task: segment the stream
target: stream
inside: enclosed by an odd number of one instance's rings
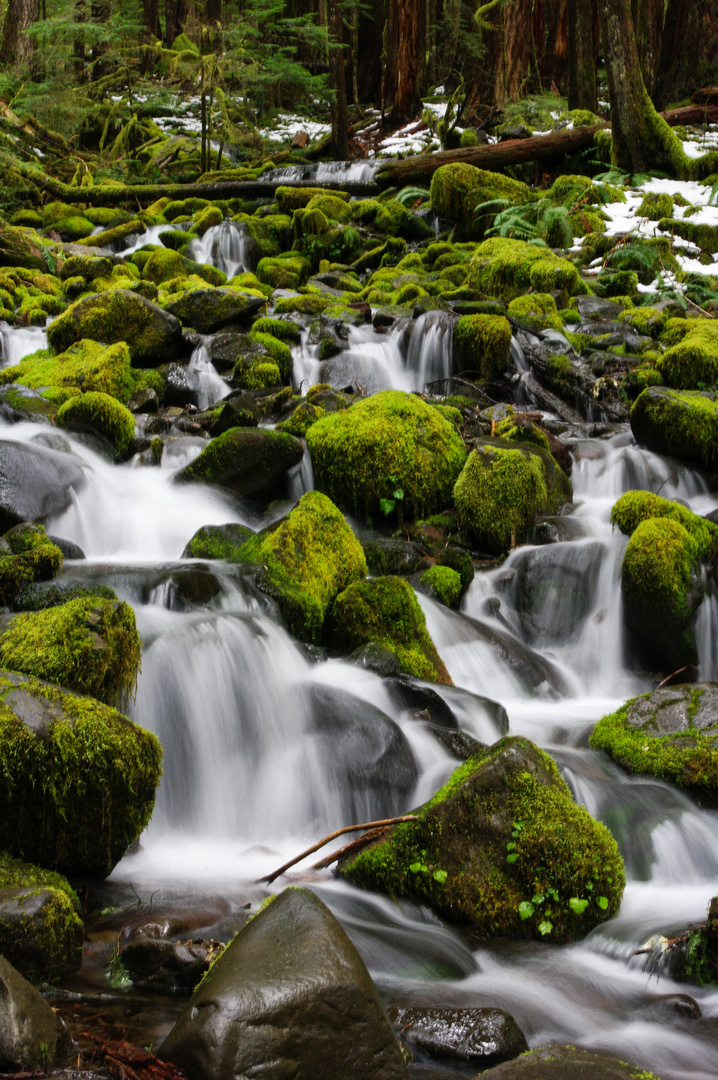
[[[65,436],[87,479],[66,511],[46,522],[47,531],[80,544],[88,559],[66,562],[62,577],[105,582],[134,607],[144,646],[143,665],[131,716],[162,739],[165,771],[153,819],[136,852],[125,857],[97,892],[107,911],[89,923],[84,970],[64,987],[72,993],[58,1005],[69,1019],[157,1046],[186,999],[110,988],[104,968],[119,930],[134,920],[174,912],[194,934],[228,940],[269,890],[254,882],[339,825],[408,811],[429,797],[458,764],[374,674],[337,659],[319,661],[282,629],[272,602],[254,590],[242,567],[181,559],[185,544],[200,526],[233,521],[259,527],[256,513],[214,490],[172,483],[174,474],[202,450],[200,438],[169,439],[160,466],[112,465],[70,434]],[[301,882],[321,895],[355,942],[387,1003],[502,1007],[515,1017],[533,1047],[556,1041],[605,1051],[672,1080],[714,1079],[718,1057],[718,991],[686,986],[645,971],[636,950],[654,934],[672,935],[703,919],[718,878],[718,818],[664,783],[630,777],[587,744],[591,726],[629,697],[654,687],[625,654],[619,574],[626,539],[609,525],[610,508],[622,492],[635,488],[657,491],[704,514],[718,506],[701,474],[636,446],[628,425],[607,425],[599,437],[584,423],[563,435],[573,457],[574,512],[554,519],[557,543],[520,546],[498,568],[477,573],[458,614],[420,595],[430,634],[456,686],[436,688],[465,730],[486,743],[506,733],[497,701],[508,713],[509,732],[530,738],[554,755],[577,800],[612,830],[625,860],[627,883],[620,915],[573,945],[477,940],[440,922],[425,909],[366,893],[302,863],[270,888]],[[349,348],[334,360],[369,392],[389,387],[412,391],[452,373],[453,314],[433,312],[378,333],[369,326],[349,329]],[[249,265],[238,231],[220,227],[196,246],[193,257],[228,270]],[[698,614],[701,680],[718,679],[718,603],[708,595]],[[43,331],[0,328],[3,365],[12,364],[44,344]],[[399,726],[392,767],[361,715],[377,708]],[[200,346],[193,359],[207,406],[228,391]],[[293,350],[296,386],[320,379],[316,348],[304,342]],[[37,444],[44,432],[37,424],[1,422],[0,439]],[[342,701],[351,720],[327,731],[317,721],[326,698]],[[314,484],[307,454],[291,486],[294,501]],[[691,994],[702,1014],[694,1017],[677,995]],[[415,1077],[449,1074],[414,1066]],[[521,348],[514,342],[513,359],[521,367]],[[68,452],[43,446],[51,458]]]

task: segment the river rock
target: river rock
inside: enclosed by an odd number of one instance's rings
[[[715,469],[718,465],[718,402],[714,391],[679,391],[661,387],[649,387],[642,392],[636,400],[631,410],[630,419],[632,431],[638,443],[657,453],[673,455],[700,468]]]
[[[59,606],[75,599],[93,597],[117,602],[117,596],[111,588],[96,582],[68,579],[63,579],[58,581],[36,582],[24,588],[14,600],[12,608],[16,611],[34,611]]]
[[[632,772],[651,776],[675,784],[707,806],[718,807],[718,683],[689,683],[659,689],[632,699],[614,713],[605,717],[596,725],[591,736],[591,746],[605,750],[623,767]]]
[[[22,420],[48,423],[57,411],[57,406],[46,398],[38,391],[17,382],[5,385],[0,388],[0,417],[10,423],[15,423]]]
[[[458,730],[459,725],[454,713],[438,692],[414,679],[405,675],[387,680],[386,686],[394,702],[400,709],[407,710],[411,719],[426,721],[447,729]]]
[[[268,493],[290,468],[301,461],[304,451],[300,441],[285,433],[255,429],[233,428],[211,441],[197,458],[179,472],[176,478],[178,482],[202,482],[226,488],[239,498],[250,498]]]
[[[391,1008],[389,1014],[394,1027],[400,1031],[411,1049],[431,1057],[487,1067],[514,1058],[529,1049],[526,1038],[513,1017],[502,1010],[494,1008],[430,1008],[412,1006]]]
[[[397,675],[399,671],[399,660],[395,653],[389,649],[374,642],[369,642],[368,644],[357,649],[347,657],[347,661],[365,670],[371,671],[383,678]]]
[[[565,543],[519,551],[512,564],[516,574],[508,591],[512,605],[519,615],[524,638],[529,644],[542,646],[559,644],[575,638],[595,604],[597,583],[604,552],[604,544],[597,542],[587,544]]]
[[[75,342],[85,338],[109,344],[123,340],[128,345],[133,367],[153,367],[174,359],[182,350],[182,330],[180,322],[169,312],[137,293],[124,289],[115,289],[84,297],[73,304],[47,327],[48,342],[54,353],[64,352]]]
[[[72,541],[55,535],[48,534],[48,540],[59,548],[66,560],[85,560],[86,556],[83,550],[79,545]]]
[[[304,889],[291,888],[280,894],[241,930],[198,987],[159,1050],[161,1057],[183,1069],[191,1080],[222,1080],[243,1076],[271,1076],[273,1080],[406,1080],[407,1072],[400,1048],[364,963],[337,920],[316,896]]]
[[[533,1050],[517,1059],[497,1066],[481,1074],[481,1080],[661,1080],[652,1073],[639,1069],[618,1059],[591,1051],[585,1051],[569,1045],[552,1045]]]
[[[222,525],[209,525],[201,527],[192,537],[182,553],[182,558],[221,560],[229,562],[241,562],[240,549],[254,534],[252,530],[246,526],[236,523],[229,523]]]
[[[606,828],[575,803],[553,760],[527,739],[507,736],[461,765],[429,802],[414,811],[418,820],[396,826],[391,832],[340,863],[340,874],[358,885],[422,903],[449,920],[471,924],[481,935],[520,938],[543,938],[561,943],[579,938],[618,911],[624,884],[623,865],[616,844]],[[543,893],[536,893],[538,866]]]
[[[121,946],[120,956],[131,980],[140,988],[162,993],[191,993],[211,964],[224,949],[224,944],[215,940],[193,939],[185,941],[171,941],[159,938],[139,937]]]
[[[70,1045],[70,1037],[64,1023],[37,991],[4,957],[0,956],[0,1072],[31,1071],[39,1068],[46,1072],[48,1065],[53,1065],[64,1056]]]
[[[128,407],[131,412],[137,414],[156,414],[159,410],[159,399],[155,390],[149,387],[141,387],[134,391],[129,400]]]
[[[249,296],[231,287],[193,289],[183,293],[168,306],[167,310],[186,326],[190,326],[201,334],[209,334],[230,323],[249,324],[254,316],[266,303],[266,298]]]
[[[81,490],[85,484],[85,477],[80,460],[39,446],[0,440],[0,531],[25,521],[41,521],[50,516],[59,515],[71,504],[73,493]]]

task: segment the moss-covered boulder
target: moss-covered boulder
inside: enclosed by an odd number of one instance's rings
[[[460,573],[456,570],[449,566],[435,564],[419,574],[416,586],[420,591],[446,605],[450,607],[457,607],[464,590]]]
[[[212,333],[231,323],[248,324],[266,302],[264,297],[252,296],[238,289],[229,286],[218,288],[193,288],[182,293],[167,305],[167,311],[180,320],[183,325],[190,327],[203,334]]]
[[[316,491],[305,494],[287,517],[264,532],[248,540],[239,554],[241,560],[259,567],[257,578],[259,586],[277,601],[288,629],[301,640],[315,642],[320,640],[328,607],[342,590],[365,577],[367,570],[363,549],[338,509],[325,495]]]
[[[345,410],[324,416],[307,430],[307,443],[312,456],[316,485],[338,505],[367,517],[381,513],[381,500],[392,499],[394,490],[402,490],[398,508],[405,516],[420,517],[445,508],[450,502],[452,489],[466,458],[465,446],[451,423],[417,396],[399,391],[384,391],[359,402]]]
[[[157,738],[111,708],[91,698],[70,693],[60,687],[11,671],[0,673],[0,848],[31,862],[77,876],[106,876],[148,823],[153,809],[156,788],[161,774],[161,748]]]
[[[19,383],[31,388],[43,390],[51,401],[60,403],[74,391],[97,392],[110,395],[122,401],[127,401],[134,387],[131,369],[130,350],[123,340],[109,347],[89,339],[82,339],[58,356],[52,356],[48,350],[41,350],[22,360],[19,364],[0,370],[0,385]]]
[[[508,302],[532,289],[539,293],[548,293],[564,288],[571,296],[585,291],[576,267],[572,262],[555,255],[549,250],[519,240],[499,238],[490,238],[478,246],[472,258],[469,269],[468,283],[471,288],[484,295],[496,297]]]
[[[477,315],[461,315],[454,333],[454,350],[457,362],[464,369],[471,369],[477,372],[481,379],[488,379],[504,370],[508,364],[511,341],[511,327],[508,319],[500,315]]]
[[[186,546],[182,554],[182,558],[220,560],[228,562],[243,562],[240,551],[243,546],[253,535],[253,531],[247,527],[236,523],[228,523],[224,525],[209,525],[201,527],[192,537]]]
[[[697,558],[705,562],[714,557],[718,548],[718,525],[711,521],[696,514],[683,504],[667,499],[648,491],[632,490],[623,494],[614,505],[611,512],[611,523],[625,535],[630,537],[641,523],[652,518],[667,518],[682,525],[691,536]]]
[[[34,983],[55,982],[73,975],[79,970],[82,961],[83,927],[77,895],[60,873],[35,867],[1,851],[0,856],[0,955],[12,964],[25,978]]]
[[[508,307],[508,314],[531,331],[535,333],[551,328],[558,331],[563,332],[563,323],[558,313],[554,297],[547,293],[534,292],[518,297],[511,301]]]
[[[389,576],[355,583],[340,593],[333,606],[330,617],[328,640],[334,648],[350,653],[372,642],[391,650],[399,659],[401,670],[427,681],[451,684],[451,679],[429,635],[424,615],[412,588],[404,578]]]
[[[141,656],[141,645],[132,608],[126,603],[94,597],[76,599],[48,609],[17,614],[0,638],[0,666],[56,683],[110,704],[121,704],[134,694]]]
[[[571,483],[548,451],[536,445],[498,438],[478,440],[454,486],[454,499],[462,524],[482,550],[499,555],[522,541],[536,515],[555,513],[561,504],[572,501]]]
[[[272,490],[290,468],[301,461],[304,451],[302,444],[295,438],[287,433],[259,429],[233,428],[212,440],[196,459],[179,472],[176,478],[177,482],[200,482],[219,486],[228,489],[241,499],[264,495]]]
[[[476,209],[480,204],[502,199],[513,205],[523,205],[535,199],[528,185],[497,173],[479,169],[466,163],[458,163],[440,167],[433,175],[431,183],[431,207],[440,217],[456,223],[456,239],[463,241],[482,239],[485,230],[491,225],[499,207],[494,206],[491,212],[477,214]]]
[[[317,196],[324,198],[332,197],[348,203],[351,197],[349,193],[336,190],[317,187],[303,187],[281,186],[276,189],[275,198],[281,212],[287,215],[293,211],[307,206]]]
[[[714,392],[702,391],[679,391],[660,386],[651,386],[642,391],[634,403],[630,416],[631,429],[637,441],[655,452],[674,455],[689,463],[708,468],[718,468],[718,401]]]
[[[689,330],[679,343],[672,346],[662,356],[656,364],[666,386],[680,390],[693,390],[706,386],[714,386],[718,372],[718,324],[713,320],[702,319],[688,321]]]
[[[0,556],[0,604],[7,605],[27,586],[34,582],[50,580],[61,569],[63,562],[63,555],[59,548],[47,537],[43,526],[30,523],[21,523],[8,531],[0,543],[3,550]]]
[[[356,884],[425,904],[445,919],[468,923],[486,937],[541,938],[557,942],[573,941],[618,912],[624,885],[623,865],[616,844],[607,829],[575,802],[553,759],[525,738],[507,736],[468,760],[427,803],[415,811],[419,820],[395,827],[391,833],[340,864],[340,873]]]
[[[139,294],[125,289],[115,289],[80,298],[47,327],[48,342],[54,354],[63,353],[75,343],[85,338],[108,344],[124,341],[129,348],[133,367],[151,367],[176,359],[182,338],[180,322],[173,315]]]
[[[718,807],[718,685],[709,683],[688,683],[659,689],[632,699],[614,713],[603,718],[593,730],[590,741],[594,748],[605,750],[622,767],[635,774],[651,776],[676,785],[698,800],[704,806]]]
[[[504,1063],[481,1074],[486,1080],[661,1080],[655,1074],[616,1058],[589,1050],[579,1049],[571,1045],[552,1045],[535,1049],[512,1061]]]
[[[71,430],[88,430],[97,434],[108,441],[119,456],[124,454],[134,436],[135,425],[132,413],[120,402],[107,394],[98,392],[91,392],[72,397],[61,406],[56,415],[55,422],[58,426]]]

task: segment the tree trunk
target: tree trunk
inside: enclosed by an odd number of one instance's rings
[[[714,0],[668,0],[655,97],[657,106],[661,107],[689,96],[696,89],[706,86],[718,85],[718,17]]]
[[[143,0],[143,9],[145,28],[151,40],[160,40],[162,37],[159,14],[159,4],[158,0]]]
[[[568,102],[570,110],[581,109],[596,113],[598,106],[593,34],[593,17],[591,0],[573,0],[569,7],[568,16],[569,38],[569,79]]]
[[[331,151],[334,160],[345,160],[349,157],[348,142],[348,122],[345,67],[343,41],[343,25],[342,12],[339,0],[332,0],[330,17],[331,23],[330,27],[335,44],[330,53],[331,84],[335,94],[332,104],[332,128]]]
[[[568,82],[569,40],[568,17],[569,0],[546,0],[546,45],[540,65],[543,84],[548,89],[553,83],[562,94],[567,92]]]
[[[650,95],[654,92],[657,78],[663,32],[664,0],[632,0],[632,13],[639,57],[644,83]]]
[[[631,0],[599,0],[599,13],[608,81],[612,128],[612,161],[615,166],[630,173],[641,173],[654,169],[681,176],[686,170],[686,161],[680,141],[653,107],[642,78],[631,10]]]
[[[421,107],[420,88],[423,77],[426,30],[426,0],[395,0],[395,10],[398,40],[396,71],[396,85],[391,118],[396,122],[411,119]]]
[[[165,0],[165,44],[167,48],[171,48],[175,40],[184,30],[187,13],[187,9],[186,0]]]
[[[22,64],[31,64],[33,51],[33,40],[27,37],[25,32],[32,23],[37,20],[39,13],[39,0],[10,0],[6,13],[3,39],[0,51],[0,61],[3,65]]]

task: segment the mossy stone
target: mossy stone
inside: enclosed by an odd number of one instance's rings
[[[463,591],[461,577],[457,571],[448,566],[440,565],[434,565],[423,571],[419,576],[419,589],[449,607],[456,607]]]
[[[300,462],[304,451],[300,442],[288,433],[259,429],[233,428],[213,439],[197,458],[177,474],[177,482],[200,482],[217,485],[233,492],[240,498],[248,498],[265,493],[271,489],[287,470]]]
[[[350,201],[350,194],[342,191],[317,187],[304,187],[300,188],[288,186],[279,186],[275,192],[275,197],[281,213],[288,214],[297,209],[305,207],[317,196],[326,197],[330,196],[345,202]]]
[[[611,523],[627,536],[631,536],[641,522],[654,518],[664,518],[676,521],[684,527],[694,542],[696,557],[704,561],[714,557],[718,548],[718,525],[696,514],[680,503],[667,499],[648,491],[633,490],[624,493],[614,505],[611,512]]]
[[[71,398],[60,406],[54,421],[61,427],[71,430],[75,428],[90,429],[109,441],[118,455],[124,454],[134,436],[135,425],[132,413],[120,402],[106,394],[98,392],[89,392]]]
[[[526,293],[530,288],[539,293],[549,293],[564,288],[570,295],[585,292],[586,288],[580,280],[576,266],[568,260],[555,255],[550,251],[519,240],[499,238],[490,238],[478,246],[471,260],[468,279],[470,287],[485,295],[500,298],[507,302]]]
[[[462,764],[430,800],[414,812],[419,820],[402,824],[355,856],[343,859],[339,872],[355,884],[426,905],[447,920],[467,923],[485,937],[536,938],[560,943],[578,939],[618,912],[624,885],[623,863],[612,835],[581,806],[577,806],[553,759],[525,738],[507,736]]]
[[[183,558],[219,560],[236,563],[244,561],[240,555],[240,550],[253,534],[252,530],[245,526],[233,523],[222,525],[211,525],[200,527],[187,544],[182,554]]]
[[[339,510],[325,495],[316,491],[305,494],[288,516],[275,526],[247,541],[240,553],[241,560],[258,565],[258,582],[261,588],[276,600],[290,632],[304,641],[317,642],[321,640],[325,617],[330,604],[341,591],[366,575],[367,567],[362,548]]]
[[[298,437],[304,437],[311,426],[326,414],[325,408],[306,401],[298,406],[288,419],[277,425],[277,429]]]
[[[557,310],[554,297],[547,293],[531,293],[524,296],[518,297],[511,301],[508,307],[508,314],[515,317],[520,321],[526,321],[530,324],[530,328],[535,331],[541,331],[550,328],[559,331],[563,331],[563,324]]]
[[[0,556],[0,604],[9,605],[22,589],[34,582],[50,580],[61,569],[63,562],[63,555],[59,548],[49,540],[42,525],[22,523],[9,530],[3,538],[12,554]]]
[[[713,320],[700,320],[688,321],[689,329],[680,342],[669,348],[658,361],[657,366],[666,386],[679,390],[694,390],[712,386],[716,383],[718,375],[718,325]]]
[[[181,344],[181,324],[174,316],[140,295],[125,289],[116,289],[80,298],[47,327],[48,343],[55,354],[63,352],[76,342],[86,338],[105,343],[127,342],[133,365],[151,367],[175,359]]]
[[[265,303],[264,297],[256,297],[233,287],[227,286],[212,288],[197,287],[189,289],[167,303],[166,310],[184,324],[203,334],[213,333],[229,323],[239,322],[243,325],[248,324]]]
[[[0,846],[16,856],[71,875],[105,877],[146,826],[152,814],[155,792],[161,773],[161,747],[156,737],[108,706],[34,678],[9,671],[0,674],[0,818]]]
[[[509,358],[512,332],[508,319],[501,315],[487,315],[477,314],[460,316],[454,334],[454,346],[457,360],[461,368],[475,370],[481,379],[487,380],[500,373],[506,368]]]
[[[13,607],[14,611],[36,611],[52,607],[56,607],[76,599],[98,598],[117,601],[117,597],[113,589],[99,583],[76,581],[70,579],[53,582],[36,582],[25,587],[14,600]]]
[[[485,230],[492,222],[496,212],[477,216],[476,207],[483,203],[505,198],[511,205],[523,205],[535,199],[527,185],[497,173],[479,169],[469,164],[458,163],[440,167],[434,172],[431,182],[431,202],[433,210],[440,216],[456,224],[456,239],[463,241],[482,239]]]
[[[703,391],[679,391],[660,386],[651,386],[642,391],[634,403],[630,415],[631,428],[637,441],[655,452],[674,455],[681,459],[704,468],[718,468],[718,403],[715,393]]]

